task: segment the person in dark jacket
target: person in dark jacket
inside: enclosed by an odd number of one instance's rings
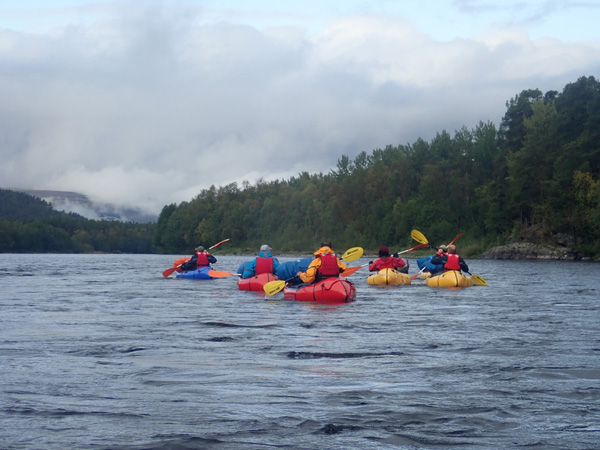
[[[444,267],[443,264],[432,264],[431,261],[434,257],[438,256],[442,256],[446,255],[447,250],[447,246],[442,244],[439,247],[436,254],[417,259],[417,263],[418,267],[421,271],[428,271],[432,276],[443,272]]]
[[[271,273],[275,274],[280,264],[278,260],[272,254],[270,245],[265,244],[260,247],[260,250],[256,258],[255,258],[244,266],[242,277],[244,279],[253,277],[255,275],[262,273]]]
[[[369,262],[369,271],[373,272],[378,271],[382,269],[388,268],[396,270],[399,272],[408,274],[409,266],[402,258],[399,258],[397,253],[391,256],[390,255],[388,247],[382,246],[379,250],[379,258],[374,262]]]
[[[431,260],[431,264],[443,264],[444,271],[453,270],[461,270],[468,273],[469,271],[468,265],[466,263],[463,258],[456,254],[456,245],[449,245],[447,249],[447,253],[443,255],[436,254]]]
[[[206,250],[205,250],[203,246],[198,246],[195,250],[195,254],[186,262],[181,266],[182,271],[185,272],[197,269],[203,267],[208,267],[212,264],[216,263],[217,259]]]

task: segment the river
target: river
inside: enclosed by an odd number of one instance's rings
[[[161,277],[177,255],[38,255],[0,254],[0,449],[28,449],[172,450],[209,449],[598,449],[600,441],[600,263],[468,260],[472,273],[482,276],[490,285],[457,290],[428,288],[418,279],[409,286],[388,287],[366,285],[366,267],[350,277],[358,289],[356,302],[337,306],[301,303],[237,290],[236,277],[204,281]],[[233,272],[251,257],[219,256],[215,269]],[[363,258],[348,265],[364,264],[369,259]],[[410,258],[412,275],[417,263]]]

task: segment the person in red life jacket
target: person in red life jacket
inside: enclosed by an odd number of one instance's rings
[[[195,250],[195,254],[186,262],[181,266],[182,271],[186,272],[188,271],[195,270],[202,267],[208,267],[212,264],[216,263],[217,259],[206,250],[205,250],[203,246],[198,246]]]
[[[323,241],[321,244],[321,248],[314,253],[315,258],[310,264],[306,272],[298,272],[297,275],[304,283],[311,283],[332,277],[339,277],[339,274],[347,268],[346,264],[339,260],[333,249],[331,241]]]
[[[249,278],[261,273],[275,273],[280,264],[278,260],[271,253],[272,249],[269,245],[265,244],[260,247],[260,250],[256,258],[245,265],[242,275],[243,279]]]
[[[379,250],[379,258],[374,262],[369,262],[369,271],[373,272],[388,268],[396,270],[402,273],[408,273],[409,265],[401,258],[399,258],[397,253],[391,256],[390,255],[388,247],[382,246]]]
[[[466,263],[463,258],[456,254],[456,245],[449,245],[447,248],[447,253],[440,255],[436,254],[431,260],[431,264],[442,264],[444,268],[444,271],[455,270],[461,270],[468,273],[469,271],[468,265]]]

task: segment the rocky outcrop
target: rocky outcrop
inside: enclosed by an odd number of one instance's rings
[[[495,247],[484,252],[481,257],[485,259],[516,260],[514,259],[527,260],[581,260],[579,253],[565,247],[553,247],[528,243],[512,243],[507,245]]]

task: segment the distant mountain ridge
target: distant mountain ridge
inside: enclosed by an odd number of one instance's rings
[[[89,219],[102,220],[116,220],[125,222],[146,223],[157,221],[157,216],[147,214],[136,208],[131,208],[121,207],[109,204],[92,202],[86,195],[80,193],[67,191],[26,189],[16,188],[2,188],[4,189],[27,194],[31,196],[39,198],[50,204],[55,211],[73,212]]]

